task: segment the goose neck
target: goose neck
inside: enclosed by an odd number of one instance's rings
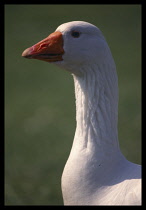
[[[87,148],[91,150],[101,149],[105,150],[106,146],[109,151],[119,147],[118,141],[117,126],[117,120],[118,98],[118,94],[117,79],[115,70],[103,65],[104,66],[96,66],[88,68],[88,70],[82,69],[84,73],[82,77],[80,77],[73,75],[74,79],[75,88],[76,106],[76,119],[77,123],[75,135],[74,139],[74,143],[75,147],[82,149]],[[110,70],[113,74],[109,76]],[[108,72],[108,76],[105,76],[107,73]]]

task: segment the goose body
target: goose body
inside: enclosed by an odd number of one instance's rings
[[[100,30],[95,26],[89,23],[82,21],[73,21],[60,25],[55,32],[40,42],[27,49],[23,52],[22,56],[29,58],[39,59],[44,61],[51,62],[70,72],[73,76],[75,86],[76,108],[76,129],[73,143],[71,151],[63,172],[62,179],[62,192],[65,205],[141,205],[141,166],[128,161],[121,152],[119,147],[117,126],[118,120],[118,81],[116,71],[116,67],[111,52],[105,39]]]

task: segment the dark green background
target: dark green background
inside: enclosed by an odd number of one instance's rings
[[[141,164],[141,5],[5,5],[5,205],[63,205],[62,199],[60,181],[63,169],[69,154],[74,136],[75,126],[75,109],[74,88],[72,76],[68,73],[49,63],[36,60],[28,60],[21,57],[23,50],[31,46],[46,37],[56,29],[62,23],[75,20],[81,20],[89,22],[99,27],[105,36],[110,47],[117,66],[117,70],[119,81],[119,122],[118,126],[119,130],[119,138],[121,149],[128,160]]]

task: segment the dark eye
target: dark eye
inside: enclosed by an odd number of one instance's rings
[[[75,38],[78,38],[80,36],[80,32],[76,31],[72,31],[71,35]]]

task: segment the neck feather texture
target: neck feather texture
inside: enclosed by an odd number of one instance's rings
[[[83,149],[87,148],[92,150],[96,148],[101,151],[101,149],[105,150],[105,147],[108,147],[108,152],[113,152],[113,149],[119,148],[118,139],[117,129],[118,107],[118,85],[116,72],[115,65],[101,64],[103,65],[95,65],[88,67],[86,65],[86,69],[83,68],[84,73],[81,77],[73,75],[74,79],[75,86],[76,108],[76,118],[77,124],[73,146],[77,148]]]
[[[101,65],[96,64],[84,67],[79,71],[84,73],[81,76],[73,75],[75,86],[76,108],[76,120],[77,122],[75,135],[72,148],[63,172],[62,179],[62,192],[65,205],[72,204],[91,204],[96,196],[97,202],[95,203],[102,203],[100,200],[101,193],[100,189],[105,186],[112,186],[113,178],[117,172],[122,170],[117,167],[120,166],[123,159],[123,156],[120,150],[118,142],[117,121],[118,115],[118,84],[115,65],[105,63]]]

